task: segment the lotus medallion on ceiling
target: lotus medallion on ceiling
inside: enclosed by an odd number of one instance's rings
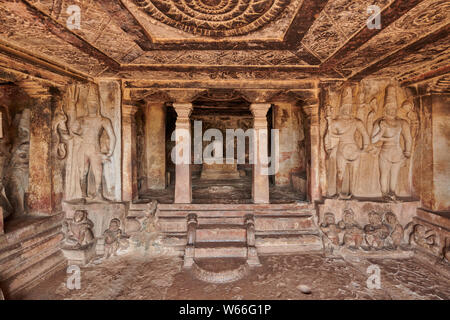
[[[196,35],[216,37],[221,37],[245,35],[262,27],[278,18],[285,9],[290,4],[291,0],[133,0],[135,4],[152,17],[157,20],[165,24]]]

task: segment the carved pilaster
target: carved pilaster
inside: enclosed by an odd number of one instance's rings
[[[52,165],[51,160],[51,95],[35,97],[31,107],[30,132],[29,170],[29,177],[27,203],[28,210],[33,213],[39,213],[50,214],[52,211],[52,173],[51,169]]]
[[[268,125],[266,116],[271,104],[267,103],[254,103],[249,106],[254,117],[254,136],[253,141],[254,145],[253,152],[254,152],[253,159],[254,163],[252,195],[254,203],[270,203],[269,194],[268,160]]]
[[[130,104],[122,104],[122,150],[123,154],[122,159],[122,197],[123,201],[132,201],[137,198],[138,194],[137,181],[137,167],[136,160],[137,156],[136,139],[136,127],[135,114],[137,111],[137,107]]]
[[[310,146],[310,152],[309,177],[308,182],[309,188],[308,195],[311,202],[318,201],[321,199],[320,182],[320,141],[319,113],[319,104],[311,104],[303,107],[305,113],[307,117],[309,130]]]
[[[190,117],[193,107],[191,103],[174,103],[173,106],[177,114],[176,129],[175,138],[176,136],[176,146],[174,152],[172,152],[172,161],[175,161],[176,166],[175,189],[175,203],[192,203],[192,189],[191,166],[190,167],[191,159],[191,130]]]

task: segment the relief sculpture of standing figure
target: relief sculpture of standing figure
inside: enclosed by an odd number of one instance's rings
[[[328,130],[328,135],[336,142],[332,144],[332,149],[326,150],[329,155],[336,147],[336,157],[337,177],[336,190],[340,199],[350,199],[352,196],[352,188],[354,172],[358,165],[359,159],[362,152],[367,150],[370,140],[363,122],[352,115],[352,111],[353,105],[352,101],[353,97],[351,87],[347,87],[343,89],[342,100],[339,112],[339,116],[330,123]],[[355,132],[360,132],[363,139],[363,150],[359,147],[355,139]],[[347,188],[344,189],[344,181],[348,172]]]
[[[396,190],[399,172],[405,160],[411,157],[412,140],[410,128],[408,122],[397,117],[397,111],[396,88],[393,86],[387,86],[386,91],[384,109],[384,117],[377,121],[374,126],[374,130],[372,138],[372,143],[381,143],[379,158],[380,178],[381,191],[383,199],[389,201],[396,201]],[[404,140],[404,150],[401,144],[401,136]]]
[[[99,93],[95,86],[90,86],[87,101],[87,115],[77,118],[72,125],[71,132],[76,141],[76,149],[72,156],[77,157],[77,163],[79,170],[79,181],[74,181],[71,183],[81,183],[82,198],[86,198],[91,201],[105,201],[102,191],[103,163],[109,160],[113,154],[116,142],[116,138],[112,124],[110,119],[103,117],[100,113]],[[101,143],[101,137],[104,130],[107,134],[109,142],[107,154],[102,152]],[[89,172],[93,174],[95,194],[89,194]]]

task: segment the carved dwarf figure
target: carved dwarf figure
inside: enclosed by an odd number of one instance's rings
[[[335,246],[339,246],[340,241],[339,240],[339,234],[341,230],[338,227],[335,222],[335,217],[333,213],[327,212],[329,213],[325,213],[324,217],[324,221],[320,226],[320,228],[324,235],[323,240],[324,238],[324,245],[327,250],[332,251]]]
[[[436,250],[437,246],[436,241],[436,235],[434,231],[432,230],[428,230],[422,225],[418,224],[414,226],[413,231],[410,235],[409,242],[409,244],[413,244],[430,250]]]
[[[363,230],[355,220],[354,212],[350,208],[344,211],[343,219],[338,223],[340,229],[344,230],[343,243],[346,247],[351,247],[360,248],[363,241]]]
[[[352,188],[354,169],[357,165],[361,152],[366,151],[369,144],[369,137],[362,121],[353,117],[352,112],[353,104],[352,100],[353,96],[351,87],[347,87],[343,89],[342,97],[342,101],[338,117],[330,122],[325,140],[333,143],[326,143],[326,152],[330,155],[335,152],[336,156],[337,178],[336,187],[339,197],[343,199],[350,199],[352,196]],[[363,151],[360,148],[355,140],[355,133],[358,131],[363,138]],[[344,179],[348,169],[348,189],[343,191]]]
[[[381,148],[379,156],[380,181],[382,196],[384,200],[396,201],[396,196],[395,192],[397,185],[397,181],[400,169],[406,159],[411,157],[412,140],[409,125],[406,121],[397,117],[397,111],[396,88],[390,85],[386,89],[384,109],[385,113],[384,117],[376,122],[374,128],[374,132],[372,138],[372,143],[381,143]],[[403,136],[405,147],[403,151],[400,140]]]
[[[115,218],[110,221],[109,227],[104,233],[104,237],[105,243],[104,241],[105,250],[104,257],[108,259],[111,255],[116,256],[117,252],[120,248],[127,248],[127,240],[122,238],[122,231],[120,228],[120,219]]]
[[[102,191],[103,163],[109,160],[115,150],[116,138],[110,119],[103,117],[100,113],[99,93],[96,86],[90,86],[87,101],[87,115],[77,118],[72,125],[71,131],[74,137],[78,140],[77,145],[76,152],[74,152],[73,157],[77,157],[80,173],[80,181],[82,193],[82,197],[92,201],[105,201]],[[109,138],[109,144],[107,153],[102,153],[100,137],[104,130]],[[88,195],[88,175],[90,171],[94,177],[95,195]],[[75,180],[71,183],[77,183]]]
[[[384,247],[385,240],[389,234],[389,230],[387,226],[382,223],[382,218],[380,214],[373,211],[368,214],[369,224],[364,227],[365,239],[370,249],[371,248],[379,249]]]
[[[387,238],[387,242],[395,249],[397,249],[401,244],[403,240],[404,236],[404,229],[400,223],[399,223],[397,218],[395,214],[391,212],[386,212],[383,218],[383,220],[384,224],[388,226],[389,231],[389,235]]]
[[[88,215],[87,211],[83,210],[76,210],[72,221],[68,221],[67,225],[68,229],[68,236],[66,242],[72,245],[76,248],[80,248],[89,244],[93,242],[95,239],[92,229],[94,226],[93,222],[89,218],[88,220]]]

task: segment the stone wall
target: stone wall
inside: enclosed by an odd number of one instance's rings
[[[279,170],[275,177],[275,184],[280,186],[291,185],[295,185],[295,177],[301,175],[306,176],[305,131],[303,114],[301,108],[292,103],[284,102],[286,103],[279,102],[274,104],[273,113],[273,128],[279,130]]]

